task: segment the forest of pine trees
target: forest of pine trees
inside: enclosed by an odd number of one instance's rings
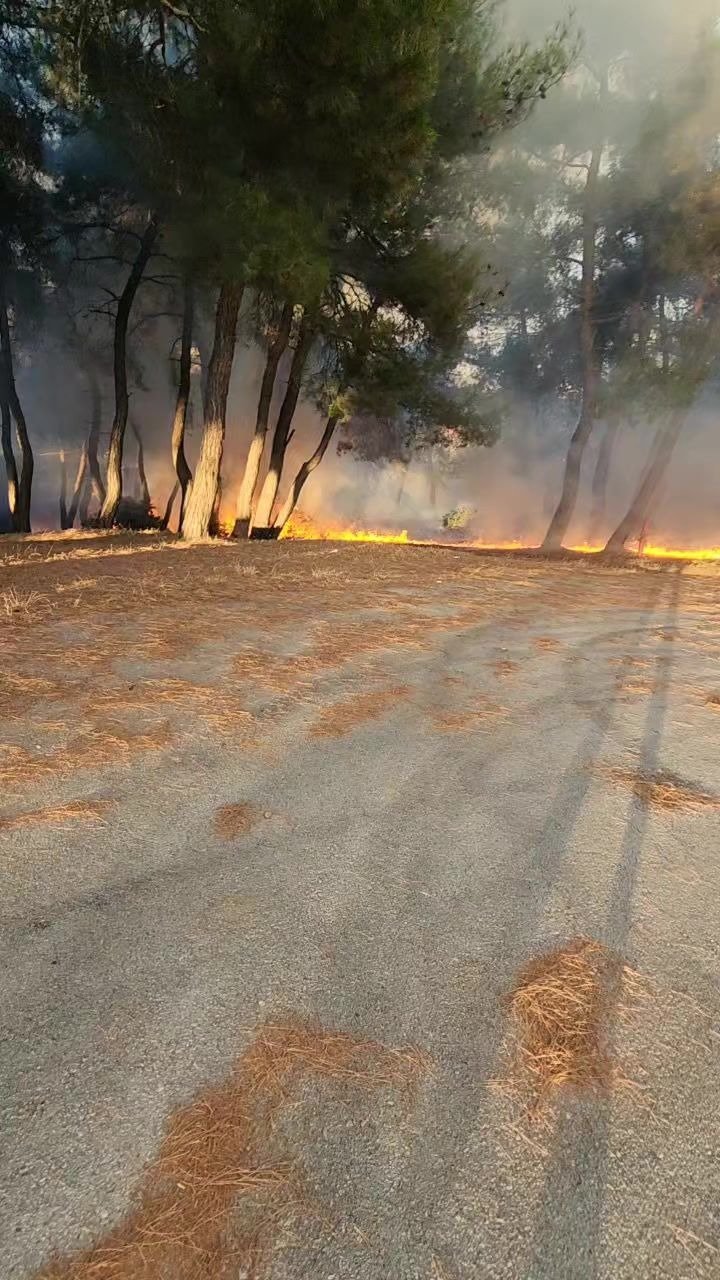
[[[518,397],[563,427],[566,458],[543,547],[561,548],[575,511],[589,440],[595,444],[588,537],[618,551],[642,536],[693,405],[715,375],[720,323],[720,46],[715,27],[699,22],[673,57],[652,55],[644,30],[626,31],[621,16],[583,25],[582,14],[528,42],[514,39],[488,0],[199,0],[119,5],[110,0],[8,0],[0,24],[0,412],[10,530],[30,532],[35,441],[55,438],[60,465],[59,524],[171,526],[191,540],[218,533],[229,390],[240,344],[261,351],[263,371],[234,508],[233,537],[276,537],[291,516],[305,483],[334,443],[360,458],[406,460],[418,453],[492,444]],[[169,495],[150,493],[133,397],[152,361],[165,363],[170,391],[162,434],[177,483]],[[647,457],[623,520],[608,529],[605,504],[618,434],[640,427]],[[20,388],[43,380],[47,402],[61,407],[79,379],[85,416],[70,441],[27,414]],[[318,433],[298,471],[286,466],[296,412],[303,402],[318,411]],[[123,492],[127,452],[138,459],[139,490]],[[171,333],[171,345],[147,340],[160,317]],[[49,372],[43,365],[43,333],[58,347]],[[187,433],[194,399],[201,410],[191,450]]]

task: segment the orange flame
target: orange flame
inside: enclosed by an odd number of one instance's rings
[[[532,545],[517,540],[490,542],[480,540],[456,541],[443,543],[440,539],[434,540],[411,539],[406,530],[395,532],[336,527],[330,524],[317,524],[301,512],[296,512],[280,534],[280,539],[301,540],[356,542],[414,545],[433,545],[462,546],[476,549],[517,551],[534,549]],[[640,554],[645,558],[653,558],[686,561],[720,561],[720,547],[680,548],[646,544]],[[575,544],[568,549],[585,554],[597,554],[603,549],[601,544]]]

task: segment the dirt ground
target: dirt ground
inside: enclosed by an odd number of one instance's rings
[[[0,1232],[3,1276],[119,1277],[134,1273],[72,1260],[123,1224],[172,1113],[206,1090],[244,1076],[268,1021],[314,1028],[323,1052],[283,1095],[265,1147],[249,1144],[254,1251],[207,1274],[287,1280],[471,1280],[636,1280],[720,1275],[720,899],[717,888],[720,818],[720,566],[665,563],[616,564],[412,546],[312,543],[180,545],[158,534],[0,539],[0,841],[3,863]],[[599,940],[643,977],[645,996],[626,1018],[618,999],[610,1038],[633,1089],[561,1099],[539,1131],[508,1088],[508,993],[524,964],[576,936]],[[358,1065],[348,1041],[329,1067],[327,1034],[373,1048],[382,1069]],[[257,1179],[255,1165],[271,1158],[294,1194],[277,1202],[277,1181]],[[409,1100],[386,1062],[422,1063]],[[161,1279],[197,1275],[175,1259],[141,1273]]]

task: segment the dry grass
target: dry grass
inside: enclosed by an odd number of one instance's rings
[[[663,811],[688,812],[720,808],[720,797],[704,791],[694,784],[665,771],[651,773],[620,767],[612,767],[604,770],[608,778],[622,786],[628,787],[644,806]]]
[[[300,1181],[289,1159],[279,1157],[273,1135],[282,1107],[291,1101],[293,1089],[304,1076],[317,1076],[367,1088],[390,1087],[406,1090],[416,1085],[429,1066],[425,1056],[414,1048],[399,1050],[306,1024],[296,1022],[264,1026],[223,1082],[204,1091],[170,1117],[159,1152],[146,1171],[133,1208],[125,1218],[91,1248],[69,1260],[55,1260],[41,1271],[36,1280],[197,1280],[236,1280],[239,1275],[256,1278],[269,1255],[281,1221],[304,1208]]]
[[[245,803],[226,803],[216,809],[214,817],[214,830],[219,839],[228,841],[236,839],[248,833],[256,826],[262,816],[262,812],[253,805]]]
[[[102,824],[107,813],[112,806],[110,801],[77,801],[25,812],[8,817],[0,817],[0,831],[10,831],[41,826],[50,826],[56,829],[62,829],[73,823],[84,822],[95,824]]]
[[[564,1088],[603,1093],[620,1084],[629,1083],[614,1059],[610,1038],[614,1016],[627,1010],[627,1001],[637,996],[642,987],[637,975],[626,967],[621,958],[597,942],[579,937],[535,959],[522,969],[508,999],[514,1045],[507,1077],[494,1083],[502,1091],[524,1098],[527,1113],[536,1119],[545,1119],[554,1094]]]
[[[52,607],[48,597],[36,591],[19,592],[16,588],[12,587],[0,593],[0,617],[12,621],[32,622],[47,616]]]
[[[720,694],[714,693],[707,696],[705,700],[707,706],[711,707],[712,709],[720,711]]]
[[[542,636],[536,638],[534,642],[535,647],[543,651],[556,651],[560,646],[560,642],[557,638],[550,636]]]
[[[311,737],[337,737],[344,736],[363,724],[379,718],[409,696],[410,690],[408,686],[395,686],[391,688],[359,693],[343,701],[332,704],[321,712],[310,731]]]
[[[433,1255],[432,1262],[432,1267],[431,1280],[451,1280],[450,1274],[440,1259],[435,1255]]]
[[[54,588],[58,594],[62,594],[84,590],[98,585],[98,579],[90,577],[77,577],[66,583],[60,583]]]

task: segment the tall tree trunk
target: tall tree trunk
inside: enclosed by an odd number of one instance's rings
[[[122,495],[122,466],[124,439],[128,414],[127,364],[126,356],[128,323],[133,303],[146,266],[151,255],[158,232],[158,217],[152,213],[141,239],[139,248],[118,303],[114,329],[114,372],[115,410],[107,457],[107,488],[100,514],[100,523],[108,528],[114,523]]]
[[[576,507],[583,455],[594,425],[599,377],[596,346],[596,329],[594,315],[597,221],[597,192],[600,167],[604,150],[604,142],[597,142],[591,153],[584,195],[580,334],[582,369],[582,400],[579,418],[568,448],[561,496],[542,545],[543,550],[560,550]]]
[[[207,537],[213,520],[219,488],[224,439],[227,402],[235,348],[238,315],[244,287],[234,283],[226,283],[221,286],[216,307],[214,343],[209,365],[204,406],[204,426],[200,457],[187,499],[182,526],[182,537],[192,540]]]
[[[599,449],[592,484],[592,503],[587,540],[590,545],[594,545],[601,533],[606,510],[608,482],[612,457],[619,429],[619,421],[611,421],[607,423]]]
[[[67,528],[73,528],[80,503],[81,496],[86,489],[87,469],[87,445],[83,445],[79,459],[77,472],[69,505],[67,509]]]
[[[151,506],[151,497],[144,462],[144,450],[141,432],[137,422],[131,418],[131,428],[136,440],[138,448],[137,459],[137,468],[140,493],[140,500],[145,510],[149,513]]]
[[[266,439],[271,404],[278,367],[289,341],[294,309],[291,303],[286,303],[282,310],[277,329],[269,344],[257,409],[255,433],[250,444],[244,472],[236,503],[236,516],[232,536],[236,538],[247,537],[249,532],[252,509]]]
[[[67,498],[67,467],[65,451],[61,449],[58,454],[60,465],[59,517],[61,530],[65,531],[68,527]]]
[[[658,431],[650,453],[649,461],[642,479],[625,516],[610,537],[604,549],[604,553],[618,553],[623,551],[628,541],[639,534],[649,514],[650,509],[659,486],[666,472],[685,421],[685,414],[679,410],[673,416],[669,423]]]
[[[252,538],[271,538],[277,536],[272,526],[272,514],[281,477],[286,451],[292,435],[290,428],[299,397],[304,369],[314,339],[314,335],[306,316],[302,320],[293,356],[284,399],[280,409],[273,437],[269,466],[253,518]]]
[[[12,446],[11,431],[11,417],[9,403],[3,395],[0,401],[0,437],[7,478],[7,485],[8,505],[13,532],[17,530],[18,476],[15,458]],[[3,381],[0,377],[0,388]]]
[[[86,367],[91,399],[91,417],[87,445],[88,468],[92,492],[98,504],[98,514],[104,503],[106,491],[100,468],[98,457],[98,451],[102,418],[102,395],[99,381],[96,371],[89,362]],[[87,523],[87,507],[84,521],[81,515],[82,523]]]
[[[184,299],[178,391],[172,429],[171,448],[173,464],[177,477],[180,494],[179,528],[182,524],[188,488],[192,478],[191,471],[186,457],[184,445],[191,386],[192,338],[194,313],[194,298],[193,287],[190,279],[186,278],[184,284]],[[167,527],[174,498],[174,492],[172,499],[164,527]]]
[[[16,434],[21,456],[21,465],[19,481],[17,485],[17,498],[15,522],[17,531],[30,533],[31,529],[31,501],[34,466],[34,457],[27,430],[26,422],[15,384],[5,282],[0,272],[0,393],[8,405],[15,422]]]
[[[338,421],[340,414],[333,414],[328,418],[322,435],[317,447],[312,455],[303,463],[298,471],[285,501],[275,521],[275,526],[280,534],[290,518],[296,506],[305,483],[314,470],[319,466],[326,452]]]

